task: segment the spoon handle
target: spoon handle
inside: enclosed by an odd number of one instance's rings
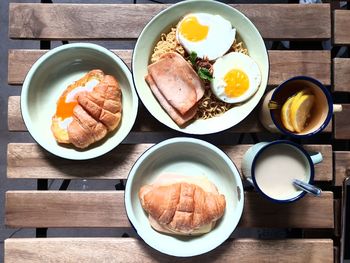
[[[319,196],[321,193],[323,191],[319,188],[315,186],[302,181],[297,179],[294,179],[293,181],[294,185],[303,190],[316,196]]]

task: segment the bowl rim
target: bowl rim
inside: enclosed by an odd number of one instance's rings
[[[142,153],[140,157],[135,162],[129,172],[125,187],[124,196],[124,203],[127,217],[132,227],[141,239],[149,246],[165,254],[178,257],[190,257],[200,255],[211,251],[220,246],[223,242],[229,238],[236,228],[242,216],[244,207],[244,191],[242,179],[238,168],[231,158],[223,151],[216,146],[206,141],[200,139],[188,137],[175,137],[163,141],[152,146]],[[196,251],[190,251],[190,253],[186,253],[186,251],[182,251],[182,253],[174,253],[169,249],[159,248],[156,240],[151,240],[147,238],[147,234],[143,228],[137,222],[136,216],[133,212],[131,197],[133,194],[131,190],[135,177],[137,171],[145,160],[156,151],[165,147],[170,147],[176,143],[196,144],[209,149],[219,156],[229,167],[232,172],[229,176],[233,176],[237,185],[237,189],[239,197],[237,204],[234,211],[236,216],[235,220],[231,220],[230,229],[225,230],[225,235],[218,238],[213,241],[210,246],[204,247]]]
[[[21,91],[20,102],[20,108],[23,121],[29,133],[36,143],[49,152],[59,157],[70,160],[86,160],[99,157],[111,151],[121,143],[130,132],[136,120],[138,109],[138,98],[132,77],[132,75],[126,63],[116,54],[110,50],[100,45],[91,43],[69,43],[51,49],[41,56],[31,67],[24,79]],[[29,94],[29,86],[38,68],[47,60],[58,53],[73,48],[90,49],[101,53],[111,58],[118,66],[125,76],[130,87],[130,91],[132,100],[132,118],[129,118],[127,129],[125,133],[117,143],[112,144],[109,142],[110,146],[106,147],[103,151],[90,151],[89,154],[81,152],[77,155],[68,155],[63,152],[51,150],[46,143],[41,140],[40,136],[36,134],[32,127],[31,118],[29,112],[29,106],[27,102]],[[98,149],[100,145],[95,148]]]
[[[270,59],[268,54],[268,50],[265,44],[264,40],[259,31],[252,21],[243,13],[232,6],[228,4],[222,2],[211,0],[186,0],[171,5],[158,13],[146,24],[140,33],[134,47],[132,57],[131,64],[133,80],[136,91],[142,103],[149,113],[158,121],[172,130],[181,132],[185,134],[196,135],[203,135],[216,134],[225,131],[234,127],[238,125],[252,113],[256,109],[264,95],[267,87],[270,74]],[[156,114],[153,114],[154,111],[151,110],[149,105],[144,103],[144,99],[140,95],[140,90],[139,92],[135,74],[135,64],[137,64],[135,61],[135,54],[138,54],[137,50],[139,47],[141,40],[140,40],[144,33],[152,23],[170,9],[175,8],[182,5],[186,5],[193,2],[195,2],[199,4],[203,3],[207,4],[208,3],[223,7],[224,8],[228,8],[239,14],[250,26],[257,34],[259,39],[263,44],[264,57],[266,58],[266,67],[267,73],[266,80],[266,84],[264,88],[264,92],[259,99],[254,107],[237,123],[233,125],[226,126],[217,130],[206,132],[197,131],[195,132],[188,131],[178,126],[171,126],[168,121],[159,119]],[[172,119],[171,122],[175,123]],[[253,97],[256,95],[254,93]],[[259,85],[259,89],[261,88]]]

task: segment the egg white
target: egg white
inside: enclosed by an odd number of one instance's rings
[[[176,35],[177,40],[184,48],[188,53],[195,52],[197,53],[197,57],[202,58],[202,59],[206,57],[210,60],[214,60],[223,55],[229,50],[235,40],[236,30],[237,29],[233,28],[230,22],[219,15],[215,15],[204,13],[193,13],[185,16],[179,23],[177,28]],[[182,22],[189,16],[196,17],[199,23],[209,27],[208,33],[205,39],[200,41],[194,42],[187,39],[181,34],[179,29]]]
[[[258,89],[261,82],[261,72],[257,63],[249,56],[242,53],[235,52],[231,52],[216,60],[216,61],[213,65],[213,79],[211,83],[211,89],[214,95],[219,99],[225,102],[230,103],[239,103],[244,101],[248,99],[253,96]],[[225,75],[231,70],[238,69],[246,73],[248,77],[249,81],[249,87],[245,93],[238,97],[229,97],[225,92],[226,83],[224,79]]]

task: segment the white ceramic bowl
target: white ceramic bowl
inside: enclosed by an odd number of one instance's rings
[[[166,140],[148,149],[136,162],[130,172],[127,180],[125,192],[125,204],[128,217],[138,234],[148,245],[161,252],[170,255],[181,257],[187,257],[202,254],[212,250],[221,244],[229,237],[236,227],[242,215],[244,200],[244,195],[242,183],[240,175],[235,165],[227,155],[215,146],[207,142],[198,139],[178,137]],[[143,185],[152,183],[162,172],[175,172],[190,176],[203,175],[216,185],[220,193],[225,195],[226,203],[226,209],[224,215],[218,222],[212,231],[204,235],[188,237],[181,237],[158,233],[150,226],[147,213],[143,210],[138,197],[139,190]]]
[[[103,47],[95,44],[81,43],[63,45],[49,51],[37,60],[29,71],[26,77],[22,88],[21,99],[21,110],[24,122],[29,132],[36,142],[48,151],[58,156],[69,159],[78,160],[88,159],[100,156],[116,147],[129,133],[136,119],[138,104],[138,100],[133,83],[130,71],[126,65],[117,55]],[[115,76],[119,83],[122,90],[122,98],[123,112],[121,124],[116,130],[109,134],[102,140],[84,150],[80,150],[72,146],[64,146],[57,143],[51,131],[51,120],[56,110],[56,104],[58,99],[67,86],[80,78],[92,69],[101,69],[107,74]]]
[[[199,0],[190,0],[178,3],[171,6],[154,17],[145,27],[139,37],[134,50],[132,67],[135,86],[138,94],[141,100],[147,109],[158,121],[175,130],[190,134],[209,134],[219,132],[225,130],[234,126],[246,118],[249,114],[257,105],[264,93],[267,85],[269,70],[268,54],[263,40],[260,34],[254,25],[247,17],[237,10],[223,3],[217,1]],[[169,116],[163,109],[152,93],[144,78],[147,74],[147,67],[150,62],[150,57],[153,51],[155,44],[159,41],[161,33],[169,32],[171,27],[175,27],[182,17],[189,13],[195,12],[203,12],[220,15],[231,22],[232,26],[236,28],[237,33],[246,45],[250,56],[255,60],[259,67],[262,75],[262,81],[260,87],[253,97],[244,103],[231,109],[221,116],[204,120],[196,120],[184,128],[180,128]]]

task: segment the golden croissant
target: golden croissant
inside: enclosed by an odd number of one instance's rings
[[[160,184],[146,185],[140,188],[139,197],[142,207],[149,215],[150,222],[153,228],[161,232],[186,235],[206,233],[210,231],[217,220],[223,216],[226,204],[224,195],[219,194],[217,190],[212,192],[208,192],[198,185],[193,183],[181,182],[177,182],[172,184]]]
[[[51,129],[56,140],[60,143],[70,143],[79,148],[85,148],[106,136],[108,132],[112,131],[117,128],[121,120],[122,112],[122,95],[121,90],[117,81],[113,76],[104,74],[101,70],[92,70],[80,79],[67,87],[57,102],[56,112],[52,119]]]

